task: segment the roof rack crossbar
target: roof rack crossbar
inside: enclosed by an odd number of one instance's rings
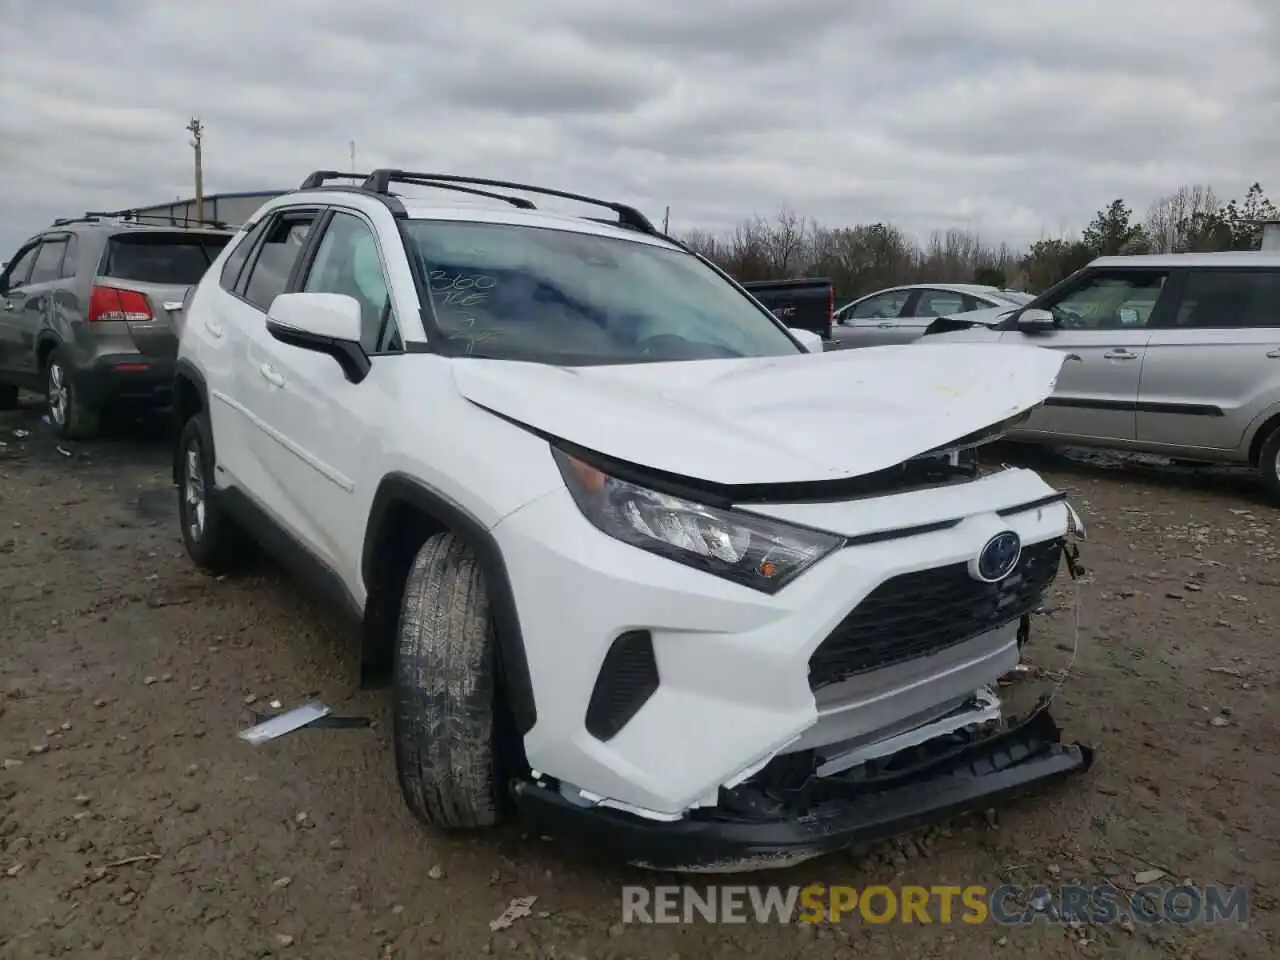
[[[317,170],[308,175],[303,181],[299,189],[303,190],[317,188],[323,186],[326,182],[331,180],[346,179],[363,181],[368,178],[369,174],[359,174],[351,171]]]
[[[392,169],[376,169],[363,184],[365,189],[381,194],[387,194],[393,182],[443,186],[447,184],[470,184],[511,189],[555,197],[605,208],[611,210],[618,215],[620,224],[652,235],[659,235],[659,231],[640,211],[627,205],[548,188],[513,182],[472,177],[414,172]]]

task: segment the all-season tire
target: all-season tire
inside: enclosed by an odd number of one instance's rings
[[[59,437],[71,440],[89,439],[99,432],[101,421],[101,410],[86,402],[73,382],[71,365],[65,349],[59,346],[51,354],[45,371],[46,379],[46,396],[50,421]]]
[[[429,537],[419,550],[407,577],[398,628],[394,672],[394,733],[398,779],[407,805],[418,819],[438,829],[457,831],[493,826],[502,820],[503,808],[498,770],[495,721],[498,692],[496,643],[486,583],[475,553],[460,537],[448,532]]]
[[[1274,502],[1280,505],[1280,426],[1276,426],[1261,447],[1258,467],[1265,487]]]
[[[244,562],[250,551],[248,539],[232,518],[221,509],[212,482],[214,467],[210,427],[205,413],[200,412],[188,419],[179,436],[177,453],[178,505],[182,537],[188,554],[198,567],[212,574],[223,574],[235,570]]]

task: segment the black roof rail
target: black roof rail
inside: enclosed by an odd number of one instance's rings
[[[472,177],[414,172],[392,169],[377,169],[364,181],[363,188],[379,194],[388,194],[392,183],[406,183],[433,186],[449,189],[458,189],[457,184],[469,184],[510,189],[550,196],[605,208],[617,214],[621,225],[652,235],[659,235],[659,231],[640,211],[627,205],[548,188],[513,182]],[[502,197],[510,203],[522,198]],[[527,209],[534,207],[531,203]]]
[[[181,226],[207,226],[224,230],[231,229],[224,221],[191,217],[174,213],[144,213],[134,209],[124,209],[115,211],[88,211],[81,216],[77,217],[55,219],[52,226],[64,226],[76,223],[94,223],[112,219],[135,223],[145,226],[150,225],[142,221],[159,221],[164,225],[176,227]]]
[[[313,172],[306,177],[298,189],[302,190],[318,188],[324,185],[327,181],[343,179],[364,181],[368,178],[369,174],[359,174],[351,171],[319,170]]]
[[[431,187],[485,197],[507,203],[521,209],[537,209],[535,204],[526,198],[487,191],[465,186],[461,183],[435,176],[412,173],[397,172],[385,189],[378,190],[370,186],[383,171],[377,169],[360,187],[365,190],[380,194],[393,195],[388,186],[392,182]]]

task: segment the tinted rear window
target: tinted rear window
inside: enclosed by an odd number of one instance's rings
[[[149,233],[144,235],[124,235],[113,237],[109,242],[102,275],[120,280],[177,285],[193,285],[198,283],[210,265],[231,238],[223,235],[195,236],[185,233],[169,235]]]

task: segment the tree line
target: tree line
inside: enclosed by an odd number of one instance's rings
[[[679,238],[741,281],[823,276],[833,280],[838,300],[846,300],[884,287],[917,282],[970,282],[1040,292],[1099,256],[1259,249],[1263,221],[1280,218],[1280,214],[1259,183],[1252,184],[1241,199],[1222,202],[1209,186],[1187,185],[1154,201],[1140,218],[1124,199],[1116,199],[1098,212],[1080,234],[1038,240],[1025,249],[985,243],[977,233],[957,228],[936,232],[922,245],[888,222],[830,228],[786,209],[770,219],[754,215],[722,236],[702,230],[687,231]]]

